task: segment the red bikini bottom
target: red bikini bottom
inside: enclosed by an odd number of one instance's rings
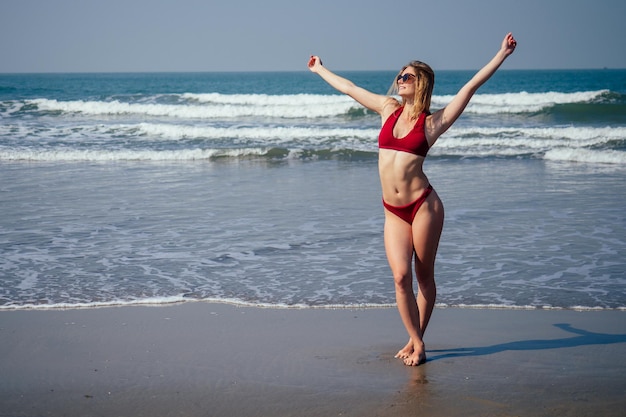
[[[429,184],[428,186],[420,196],[418,199],[413,202],[403,206],[394,206],[390,205],[383,200],[383,204],[386,209],[400,218],[406,222],[411,225],[416,214],[418,210],[426,199],[429,196],[433,189],[433,187]]]

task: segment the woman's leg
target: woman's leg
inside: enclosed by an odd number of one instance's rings
[[[417,306],[418,306],[420,321],[420,328],[422,336],[425,332],[435,305],[436,293],[436,286],[434,274],[435,259],[443,227],[444,219],[444,209],[441,201],[435,192],[433,192],[417,213],[414,219],[412,227],[413,233],[413,244],[415,252],[415,268],[418,284]]]
[[[387,257],[394,279],[397,306],[403,323],[410,337],[410,343],[398,352],[396,356],[404,359],[406,365],[418,365],[424,362],[426,358],[420,325],[420,315],[413,288],[412,264],[413,254],[413,233],[410,225],[386,210],[385,217],[384,238]]]

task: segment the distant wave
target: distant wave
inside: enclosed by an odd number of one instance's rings
[[[531,128],[469,128],[457,129],[453,128],[442,137],[432,149],[431,154],[435,155],[483,157],[488,156],[514,157],[527,156],[552,160],[626,165],[626,127],[607,127],[603,128],[579,127],[567,127]]]
[[[96,136],[102,138],[126,137],[148,142],[161,139],[170,140],[195,139],[242,139],[252,141],[288,142],[294,140],[315,143],[320,139],[354,139],[368,141],[375,145],[379,132],[379,128],[352,128],[309,125],[305,126],[273,125],[218,127],[211,125],[200,125],[140,122],[136,124],[94,124],[63,126],[54,125],[50,126],[7,124],[0,125],[0,136],[12,136],[18,138],[37,138],[42,141],[48,138],[60,138],[77,139]],[[435,147],[452,146],[451,138],[463,142],[467,145],[483,143],[496,143],[504,146],[511,145],[517,146],[522,145],[536,148],[553,147],[556,140],[569,145],[575,142],[577,146],[592,146],[618,140],[626,140],[626,127],[576,127],[572,126],[550,127],[458,127],[454,126],[440,138]]]
[[[62,101],[44,98],[26,100],[21,104],[4,102],[0,107],[6,113],[14,113],[20,111],[31,111],[67,113],[79,113],[87,115],[141,115],[155,117],[164,117],[198,119],[223,119],[249,117],[295,118],[319,118],[355,115],[354,110],[360,107],[348,96],[303,94],[291,95],[263,95],[259,94],[231,95],[215,93],[201,94],[186,93],[179,95],[160,95],[144,98],[139,102],[126,102],[118,100],[102,101]],[[544,93],[531,93],[475,94],[465,112],[476,114],[490,114],[507,113],[514,114],[543,112],[561,105],[588,103],[593,104],[623,104],[625,97],[607,90],[569,93],[550,92]],[[445,107],[452,99],[453,95],[433,96],[432,109]]]
[[[287,96],[229,95],[216,94],[198,95],[187,94],[182,97],[189,99],[177,104],[143,103],[131,103],[116,101],[62,101],[47,99],[26,100],[25,106],[36,106],[37,110],[49,112],[78,113],[89,115],[142,115],[156,117],[166,117],[196,119],[222,119],[252,117],[291,118],[317,118],[349,114],[355,103],[347,97],[339,96],[315,96],[295,95]],[[215,96],[215,100],[210,100],[205,96]]]
[[[183,161],[208,160],[223,157],[232,158],[271,155],[271,149],[259,148],[244,148],[242,149],[187,149],[171,151],[165,150],[111,150],[95,149],[91,150],[67,149],[30,149],[0,150],[0,160],[9,161],[26,161],[49,162],[61,161],[72,162],[100,162],[123,161]]]
[[[611,164],[626,165],[626,152],[620,151],[602,151],[582,149],[575,150],[573,149],[556,149],[545,152],[544,159],[554,161],[581,162],[594,163]]]
[[[0,126],[0,135],[12,135],[17,137],[62,138],[75,138],[90,137],[97,135],[102,138],[123,137],[132,137],[147,141],[159,139],[173,140],[190,139],[242,139],[252,141],[270,141],[274,143],[283,141],[302,140],[315,141],[319,139],[340,138],[352,138],[363,139],[372,141],[378,136],[378,129],[358,129],[354,128],[302,126],[273,125],[250,127],[241,126],[229,127],[218,127],[211,125],[199,125],[141,122],[137,124],[101,124],[73,125],[68,127],[55,125],[46,127],[4,124]]]
[[[295,158],[313,158],[322,159],[335,158],[376,157],[378,128],[361,129],[329,126],[287,126],[225,127],[143,122],[138,124],[103,124],[79,126],[0,125],[0,137],[11,137],[11,144],[0,145],[0,160],[9,161],[185,161],[230,158],[263,157],[284,159]],[[429,154],[433,157],[528,157],[567,161],[615,164],[626,164],[626,127],[578,127],[567,126],[539,128],[509,127],[454,127],[441,137]]]
[[[529,93],[525,92],[497,94],[475,94],[464,112],[479,114],[518,113],[534,113],[544,111],[559,105],[575,103],[591,103],[609,95],[611,93],[607,90],[594,91],[569,93],[552,92],[540,93]],[[438,108],[445,107],[454,97],[452,94],[445,96],[433,96],[432,102],[432,106]]]
[[[217,149],[192,149],[171,151],[165,150],[48,150],[0,150],[0,161],[63,162],[115,162],[119,161],[176,162],[208,160],[215,160],[223,158],[237,159],[254,158],[262,158],[283,160],[296,159],[316,159],[320,160],[335,159],[343,160],[364,159],[371,159],[376,157],[376,152],[361,151],[348,149],[294,149],[275,147],[265,148]],[[547,150],[543,153],[526,149],[516,149],[510,148],[500,149],[488,147],[478,148],[474,147],[465,151],[461,149],[434,150],[431,158],[455,157],[460,158],[503,157],[531,157],[555,161],[596,163],[626,166],[626,152],[619,151],[561,148]]]
[[[52,99],[12,100],[0,102],[0,161],[182,161],[256,157],[276,159],[374,158],[377,153],[378,120],[348,97],[341,95],[294,94],[290,95],[188,93],[130,97],[107,101],[60,101]],[[622,122],[626,108],[625,96],[605,90],[571,93],[529,93],[477,94],[468,107],[471,122],[458,123],[441,137],[429,154],[433,157],[515,157],[621,165],[626,164],[626,128]],[[544,128],[525,123],[526,115],[553,118]],[[444,106],[453,96],[434,96],[433,107]],[[490,116],[495,113],[510,113],[522,115],[512,119],[502,116],[495,123]],[[582,125],[574,122],[584,117],[595,117],[602,122]]]

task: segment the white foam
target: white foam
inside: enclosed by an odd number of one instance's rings
[[[41,98],[25,101],[24,106],[36,105],[39,110],[45,111],[86,114],[91,115],[142,115],[156,117],[166,117],[199,119],[253,117],[298,118],[320,118],[347,114],[352,109],[363,109],[349,97],[342,95],[313,95],[309,94],[287,95],[264,95],[260,94],[232,95],[215,93],[203,94],[194,94],[189,93],[180,95],[181,104],[162,104],[148,101],[158,100],[158,95],[140,103],[129,103],[118,101],[61,101]],[[475,94],[465,112],[481,114],[537,112],[558,104],[589,102],[608,92],[608,90],[570,93],[549,92],[545,93],[531,93]],[[445,107],[452,99],[454,95],[442,95],[432,97],[432,108]],[[12,105],[10,112],[16,112],[18,106]]]
[[[246,127],[226,128],[207,126],[197,126],[142,123],[135,127],[127,126],[126,129],[137,129],[139,134],[145,134],[150,136],[173,139],[190,138],[207,138],[211,139],[224,138],[271,140],[275,143],[277,138],[283,141],[334,138],[344,138],[349,137],[353,138],[368,139],[376,138],[378,131],[374,129],[323,128],[310,127],[282,126],[256,127],[250,128]]]
[[[522,113],[537,112],[551,107],[558,104],[581,103],[588,102],[600,96],[609,92],[608,90],[595,91],[568,93],[553,92],[539,93],[529,93],[525,92],[496,94],[475,94],[464,112],[483,114],[510,113]],[[438,108],[445,107],[454,97],[454,95],[446,95],[442,96],[433,96],[432,102],[433,107]]]
[[[137,124],[101,124],[78,126],[56,126],[0,125],[0,136],[24,139],[19,145],[0,148],[0,160],[61,161],[115,161],[119,160],[172,161],[203,160],[218,157],[239,157],[265,155],[270,149],[278,147],[284,148],[293,156],[297,156],[306,149],[320,150],[377,152],[377,128],[366,129],[287,126],[223,127],[181,124],[153,123],[144,122]],[[600,128],[567,126],[546,128],[453,128],[443,136],[431,150],[431,155],[488,156],[515,156],[532,155],[555,161],[567,161],[612,164],[625,164],[626,153],[609,149],[612,141],[620,141],[626,138],[626,127],[608,127]],[[167,150],[150,149],[155,141],[179,141],[189,139],[206,141],[183,149]],[[146,149],[141,150],[120,148],[119,136]],[[80,140],[81,148],[75,148],[66,142]],[[218,147],[211,144],[218,141],[224,142]],[[55,145],[61,137],[64,145]],[[30,146],[36,142],[40,146]]]
[[[300,303],[296,304],[253,302],[246,301],[236,298],[226,298],[210,297],[199,299],[190,299],[181,294],[177,296],[161,297],[152,297],[143,299],[127,300],[115,300],[107,302],[62,303],[46,304],[28,304],[14,305],[10,304],[0,305],[0,311],[47,310],[88,309],[119,307],[145,306],[156,307],[187,303],[196,303],[223,304],[241,307],[287,310],[358,310],[381,309],[397,309],[396,303],[383,303],[379,304],[369,303],[332,304],[310,305]],[[626,308],[622,307],[614,309],[595,306],[593,307],[578,305],[565,308],[546,305],[537,306],[529,305],[495,304],[467,304],[461,303],[457,304],[437,303],[436,308],[484,309],[495,310],[562,310],[585,311],[604,311],[609,310],[624,311]]]
[[[453,128],[442,137],[431,151],[431,155],[490,156],[517,156],[530,154],[550,160],[614,164],[625,164],[625,152],[606,149],[610,142],[624,140],[626,136],[626,127],[608,127],[600,128],[567,126],[568,127],[532,128]]]
[[[570,140],[582,142],[584,146],[591,144],[605,143],[612,140],[620,140],[626,138],[626,127],[592,127],[564,126],[544,128],[504,127],[489,128],[481,127],[461,128],[454,126],[441,138],[499,138],[505,141],[521,138],[525,140],[530,139]]]
[[[308,94],[286,95],[244,94],[226,94],[214,93],[198,94],[186,93],[181,95],[182,98],[200,103],[225,104],[244,106],[297,106],[308,106],[319,105],[326,106],[340,104],[353,104],[354,102],[351,98],[344,95],[320,95]]]
[[[9,150],[0,150],[0,160],[11,161],[66,161],[70,162],[75,161],[109,162],[116,161],[182,161],[205,160],[218,157],[237,157],[266,155],[269,149],[261,148],[246,148],[244,149],[192,149],[171,151],[129,150],[60,150],[31,150],[27,149]]]
[[[196,103],[174,104],[139,103],[128,103],[117,101],[62,101],[47,99],[28,100],[26,104],[36,105],[39,110],[52,112],[59,111],[66,113],[79,113],[89,115],[142,115],[154,117],[167,117],[193,119],[223,119],[247,117],[304,118],[316,118],[347,114],[351,108],[359,107],[355,102],[344,97],[340,99],[331,98],[308,105],[303,105],[295,99],[287,99],[293,96],[277,96],[283,100],[271,100],[269,95],[267,100],[252,99],[255,96],[245,96],[250,102],[234,97],[224,96],[232,99],[224,102],[210,101]]]
[[[181,303],[190,300],[187,300],[182,296],[160,297],[156,297],[133,300],[116,300],[108,302],[89,302],[42,304],[24,304],[16,305],[10,304],[0,305],[0,311],[5,310],[52,310],[75,309],[84,309],[110,307],[135,306],[160,306]]]
[[[626,152],[613,150],[600,150],[578,149],[554,149],[546,152],[544,159],[552,161],[566,161],[573,162],[611,164],[626,165]]]

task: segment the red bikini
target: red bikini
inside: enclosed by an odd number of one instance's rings
[[[429,185],[420,196],[417,200],[404,206],[392,206],[387,203],[383,200],[383,204],[386,209],[400,218],[406,222],[411,225],[417,212],[423,203],[433,190],[433,186]]]
[[[404,138],[396,138],[392,132],[402,111],[402,106],[386,119],[379,135],[379,148],[384,149],[389,149],[413,154],[426,157],[429,149],[429,145],[425,135],[424,125],[427,114],[421,113],[412,130]],[[433,186],[429,185],[418,199],[411,203],[403,206],[394,206],[390,205],[383,200],[383,204],[386,209],[411,225],[417,212],[423,203],[433,190]]]
[[[403,108],[401,107],[388,117],[383,126],[379,135],[379,148],[407,152],[424,157],[428,154],[429,146],[425,135],[424,126],[427,113],[421,113],[412,130],[404,138],[396,138],[393,133],[393,130],[401,113]]]

